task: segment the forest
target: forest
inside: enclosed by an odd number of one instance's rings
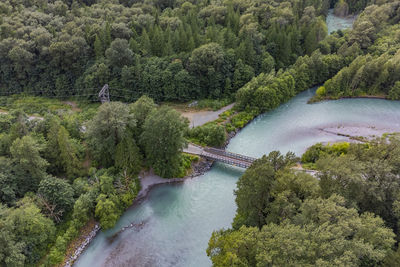
[[[198,128],[212,128],[223,127],[228,134],[239,130],[259,114],[272,110],[286,102],[298,93],[315,86],[319,86],[314,97],[309,102],[314,102],[329,99],[337,99],[343,97],[356,97],[369,96],[400,100],[400,69],[399,58],[400,41],[399,37],[400,7],[400,1],[380,1],[375,5],[369,5],[360,13],[351,30],[339,30],[327,36],[317,44],[316,48],[311,53],[299,56],[291,66],[280,68],[272,68],[270,72],[262,72],[253,78],[235,93],[235,110],[222,114],[221,119]],[[196,141],[203,144],[210,144],[207,140],[207,135],[200,134],[206,130],[197,129],[191,132],[192,141]],[[356,1],[358,4],[353,6],[349,1],[348,6],[352,11],[361,1]],[[336,7],[343,2],[339,0]]]
[[[270,110],[285,102],[297,93],[314,86],[324,84],[318,88],[314,101],[338,98],[348,96],[379,95],[393,99],[399,99],[400,74],[399,55],[400,41],[399,37],[400,1],[388,1],[380,5],[370,5],[361,13],[355,22],[352,30],[338,31],[328,36],[318,44],[318,49],[311,54],[299,57],[293,65],[288,68],[261,74],[239,89],[236,95],[236,101],[241,110],[255,110],[259,113]]]
[[[83,107],[75,112],[64,106],[62,102],[52,101],[51,105],[56,106],[58,114],[46,112],[43,116],[29,116],[21,109],[14,109],[8,113],[0,113],[0,266],[35,266],[40,261],[41,265],[50,266],[62,263],[69,243],[79,236],[81,228],[95,218],[103,230],[113,227],[120,216],[132,203],[140,189],[138,174],[143,168],[152,168],[156,174],[165,177],[184,177],[194,157],[181,154],[182,147],[187,143],[184,137],[189,123],[176,111],[168,107],[159,107],[149,98],[144,96],[129,105],[118,102],[105,103],[99,107]],[[34,110],[34,106],[29,109]]]
[[[66,98],[74,96],[80,99],[96,100],[95,95],[106,82],[111,86],[111,99],[132,102],[144,94],[157,101],[184,101],[201,98],[233,98],[235,92],[255,76],[264,72],[287,67],[296,61],[297,56],[310,55],[327,33],[325,17],[331,4],[329,0],[274,1],[248,0],[210,1],[206,0],[176,1],[163,1],[93,0],[89,1],[5,0],[0,3],[0,74],[0,94],[5,95],[24,92],[33,95]]]
[[[210,239],[207,253],[215,266],[397,266],[400,261],[400,250],[395,247],[399,240],[399,230],[400,184],[399,179],[400,139],[397,134],[365,143],[346,143],[334,146],[317,144],[309,149],[302,157],[302,161],[316,164],[316,178],[304,172],[294,171],[291,167],[297,160],[293,154],[282,155],[276,150],[254,163],[237,182],[236,203],[238,208],[231,229],[215,231]]]
[[[321,84],[313,101],[351,96],[373,95],[394,99],[400,99],[399,53],[400,35],[400,1],[259,0],[152,0],[148,1],[114,0],[5,0],[0,3],[0,266],[52,266],[62,263],[71,242],[78,237],[82,228],[93,220],[98,221],[104,230],[112,227],[126,208],[130,206],[140,190],[138,172],[150,168],[163,177],[183,177],[196,158],[180,153],[188,140],[204,145],[223,146],[228,134],[242,128],[257,115],[275,108],[299,92]],[[400,253],[393,251],[398,241],[399,187],[397,181],[399,140],[394,136],[389,143],[382,139],[366,145],[313,146],[301,159],[319,172],[319,181],[305,174],[295,173],[288,168],[296,159],[292,154],[282,156],[275,152],[255,163],[238,182],[237,199],[238,210],[232,229],[214,232],[207,251],[215,266],[250,265],[363,265],[390,264],[397,261]],[[217,121],[189,130],[187,121],[171,108],[157,104],[164,102],[184,102],[197,99],[222,103],[236,102],[235,109],[224,112]],[[338,31],[328,35],[325,19],[329,8],[335,8],[335,13],[341,15],[360,13],[352,30]],[[98,91],[106,83],[110,85],[111,103],[96,104]],[[362,195],[354,194],[355,188],[362,188]]]

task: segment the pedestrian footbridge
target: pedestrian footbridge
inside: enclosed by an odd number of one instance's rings
[[[237,166],[243,168],[249,168],[256,159],[254,158],[238,154],[219,149],[208,147],[203,147],[195,145],[196,144],[189,143],[188,147],[182,151],[189,154],[197,155],[210,160],[222,162],[230,165]]]

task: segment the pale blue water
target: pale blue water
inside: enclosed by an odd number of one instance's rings
[[[351,16],[343,18],[335,16],[333,13],[333,9],[330,9],[327,17],[326,22],[328,30],[328,34],[329,34],[340,29],[347,29],[352,28],[352,26],[356,18],[356,16]]]
[[[160,266],[195,267],[210,266],[211,262],[205,253],[212,230],[230,227],[236,208],[233,191],[243,170],[217,163],[211,170],[204,175],[175,185],[162,185],[152,190],[146,200],[126,212],[114,229],[98,235],[75,265],[79,267],[100,266]],[[283,152],[292,151],[299,155],[309,146],[315,143],[342,140],[338,136],[322,133],[319,128],[343,125],[355,125],[400,128],[400,102],[372,99],[347,99],[307,105],[307,100],[314,94],[315,90],[307,90],[275,110],[260,116],[242,130],[229,144],[228,150],[251,156],[259,157],[273,150],[279,150]],[[112,239],[112,235],[131,222],[137,223],[145,222],[143,228],[138,230],[129,229]]]

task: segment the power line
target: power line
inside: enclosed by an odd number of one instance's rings
[[[43,95],[50,94],[58,93],[73,92],[81,92],[97,90],[96,88],[87,88],[89,89],[76,90],[78,91],[70,90],[66,90],[48,91],[39,90],[35,91],[21,91],[23,92],[10,91],[0,92],[0,96],[7,96],[19,94],[45,94]],[[94,94],[96,93],[91,93]]]
[[[5,106],[18,106],[18,103],[7,103],[2,101],[1,97],[8,97],[14,95],[20,98],[16,99],[23,99],[27,97],[41,97],[45,98],[65,100],[79,98],[83,98],[82,101],[96,102],[100,101],[99,96],[97,92],[100,89],[96,88],[81,88],[77,89],[66,89],[50,91],[40,90],[23,91],[18,92],[18,90],[6,91],[0,92],[0,105]],[[135,94],[138,93],[133,90],[122,89],[118,88],[110,88],[110,97],[128,101],[136,98]],[[96,91],[92,93],[85,93],[89,91]],[[126,92],[131,93],[126,95]],[[74,94],[72,93],[77,93],[79,94]],[[72,94],[67,94],[71,92]]]

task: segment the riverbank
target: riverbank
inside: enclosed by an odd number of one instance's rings
[[[144,200],[145,200],[148,194],[154,187],[171,183],[183,183],[185,180],[197,177],[205,173],[212,167],[213,163],[211,160],[201,159],[193,164],[190,174],[182,178],[163,178],[155,174],[152,170],[148,171],[143,171],[139,174],[139,178],[141,186],[140,190],[129,209],[139,204]],[[81,233],[69,246],[63,265],[65,267],[71,267],[73,264],[84,251],[90,243],[96,236],[99,230],[101,230],[98,222],[91,220],[81,231]],[[121,228],[121,229],[115,236],[130,228],[143,226],[144,222],[137,224],[131,223]]]
[[[333,101],[343,99],[377,99],[390,100],[387,95],[369,95],[351,96],[340,96],[342,97],[325,96],[323,97],[315,95],[315,96],[311,98],[308,102],[308,104],[319,103],[317,102],[328,101]]]
[[[221,114],[226,111],[232,109],[235,104],[236,103],[232,103],[232,104],[226,106],[216,111],[181,111],[181,115],[189,120],[190,124],[189,125],[190,128],[192,128],[206,124],[208,122],[214,121],[218,119],[220,114]]]
[[[353,142],[367,142],[372,140],[386,135],[391,133],[400,132],[400,126],[394,127],[379,127],[368,125],[339,125],[335,127],[320,128],[319,131],[326,133],[344,137],[349,139],[346,141]]]
[[[141,189],[137,196],[132,204],[132,206],[139,202],[143,199],[146,198],[150,190],[154,187],[158,185],[166,184],[171,183],[177,183],[184,182],[185,180],[197,177],[203,174],[209,170],[212,166],[213,162],[202,158],[197,162],[193,163],[192,170],[190,174],[182,178],[163,178],[155,174],[152,170],[148,171],[144,171],[139,174],[139,177],[141,185]]]
[[[213,162],[205,159],[200,158],[199,161],[192,164],[191,170],[190,174],[182,178],[168,178],[170,179],[163,178],[155,174],[152,170],[148,171],[142,171],[139,175],[139,177],[141,188],[138,194],[130,207],[131,208],[139,204],[144,200],[145,200],[148,194],[154,187],[171,183],[183,183],[185,180],[200,176],[209,170],[212,166]],[[66,256],[65,267],[69,267],[83,252],[100,229],[97,222],[90,230],[82,231],[82,234],[75,240],[80,240],[81,243],[74,241],[75,251],[69,251]],[[199,126],[211,121],[218,119],[220,114],[234,107],[234,103],[224,107],[217,111],[199,111],[181,112],[182,116],[187,117],[191,121],[191,125]],[[136,224],[131,223],[120,229],[122,230],[115,235],[117,235],[127,229],[134,227]],[[76,245],[77,242],[80,245]]]
[[[100,226],[99,223],[92,219],[81,229],[79,237],[72,241],[69,245],[66,254],[67,255],[65,260],[63,264],[61,264],[65,267],[70,267],[77,259],[90,243],[96,235],[99,230],[100,230]]]
[[[210,266],[209,259],[205,253],[210,236],[213,230],[230,226],[236,208],[233,191],[236,187],[237,180],[243,172],[222,164],[217,165],[199,179],[193,179],[175,186],[155,186],[141,203],[127,211],[118,226],[110,232],[98,234],[98,238],[94,239],[87,253],[83,254],[76,265],[80,267],[87,267],[102,263],[128,266],[134,263],[143,266]],[[369,100],[328,101],[314,105],[306,105],[308,99],[314,95],[315,90],[307,90],[276,109],[255,118],[251,124],[231,134],[237,136],[230,140],[228,148],[231,152],[244,154],[254,157],[260,157],[269,151],[278,150],[284,153],[291,150],[299,156],[310,146],[319,142],[334,142],[348,140],[348,138],[325,132],[321,130],[336,130],[340,133],[347,133],[347,127],[357,127],[361,134],[374,128],[384,132],[389,130],[384,127],[400,127],[399,115],[400,103],[395,101]],[[133,223],[133,227],[114,237],[121,229]]]

